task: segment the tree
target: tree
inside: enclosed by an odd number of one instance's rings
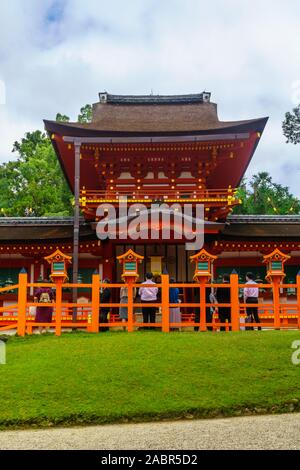
[[[50,140],[45,133],[39,131],[27,132],[20,142],[14,142],[13,151],[19,153],[19,158],[15,161],[11,161],[0,165],[0,208],[2,216],[23,216],[27,215],[38,216],[67,215],[72,214],[72,201],[73,197],[67,184],[54,151]]]
[[[283,131],[284,136],[287,138],[287,143],[291,143],[295,144],[300,143],[300,104],[295,108],[291,112],[287,112],[285,115],[285,120],[284,120],[282,125]]]
[[[83,123],[90,123],[92,119],[92,107],[90,104],[86,104],[85,106],[80,109],[80,113],[78,116],[78,122]]]
[[[246,214],[250,213],[248,210],[248,194],[249,192],[247,188],[247,183],[246,178],[243,178],[241,182],[239,187],[237,189],[236,194],[236,198],[242,201],[242,205],[236,206],[235,207],[234,206],[233,213],[238,214]]]
[[[73,211],[72,203],[74,198],[67,184],[59,163],[50,140],[46,133],[37,130],[32,132],[27,132],[21,140],[14,143],[12,151],[18,154],[17,160],[4,163],[0,165],[0,216],[55,216],[71,215]],[[92,106],[87,104],[80,109],[80,113],[78,117],[78,121],[84,123],[90,122],[92,118]],[[66,115],[57,112],[56,121],[61,122],[69,122],[70,118]]]
[[[67,184],[59,163],[50,140],[46,133],[37,130],[32,132],[27,132],[21,140],[14,143],[12,151],[18,154],[17,160],[4,163],[0,165],[0,216],[58,216],[71,215],[73,211],[72,203],[74,198]],[[79,122],[90,122],[92,117],[92,109],[91,105],[85,105],[80,111],[78,118]],[[56,119],[59,122],[69,122],[70,118],[66,115],[57,112]]]
[[[242,200],[242,205],[235,207],[234,212],[236,214],[258,214],[266,215],[277,214],[281,215],[290,214],[300,214],[300,201],[290,193],[289,188],[273,182],[271,177],[268,172],[261,172],[253,176],[249,183],[249,188],[245,179],[242,182],[237,192],[237,196]]]
[[[27,132],[20,142],[15,142],[13,146],[12,152],[17,152],[22,160],[25,160],[35,154],[36,150],[42,147],[49,146],[49,139],[47,135],[39,130],[32,132]]]
[[[66,115],[60,114],[62,113],[57,113],[56,117],[56,121],[59,122],[69,122],[70,120],[70,118]]]

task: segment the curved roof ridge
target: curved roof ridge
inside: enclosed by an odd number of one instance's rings
[[[194,134],[200,133],[209,134],[227,130],[230,132],[238,131],[239,132],[245,132],[252,130],[262,132],[269,117],[261,117],[263,118],[235,121],[214,121],[209,120],[205,122],[186,122],[180,121],[167,123],[157,122],[146,122],[142,123],[141,121],[132,122],[124,120],[123,122],[102,122],[100,121],[88,123],[70,122],[58,122],[54,120],[44,120],[45,127],[48,132],[60,132],[69,135],[73,135],[71,131],[73,129],[75,131],[81,129],[80,135],[90,135],[95,134],[112,135],[124,135],[128,134],[135,135],[172,135],[179,134],[186,135],[190,133]]]
[[[205,92],[199,93],[184,94],[174,95],[162,95],[158,94],[140,95],[128,95],[112,94],[105,92],[99,92],[99,99],[100,103],[117,104],[125,105],[136,104],[149,104],[153,105],[160,104],[188,104],[208,102],[210,101],[211,92]]]

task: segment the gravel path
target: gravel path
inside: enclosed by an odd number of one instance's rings
[[[64,428],[35,430],[5,431],[0,432],[0,450],[11,449],[43,449],[52,450],[57,449],[118,450],[131,449],[160,450],[172,449],[183,450],[195,449],[300,449],[300,413],[288,414],[206,420],[200,420],[147,423]]]

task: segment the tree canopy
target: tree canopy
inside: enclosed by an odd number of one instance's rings
[[[283,131],[284,136],[287,138],[287,143],[291,143],[296,144],[300,143],[300,104],[291,111],[293,112],[287,112],[285,115],[285,120],[284,120],[282,125]]]
[[[56,121],[59,122],[69,122],[70,120],[70,118],[66,115],[60,114],[62,113],[57,113],[56,117]]]
[[[2,216],[41,216],[68,215],[72,213],[72,201],[73,197],[68,187],[53,148],[50,140],[46,134],[38,130],[26,133],[24,138],[14,144],[13,151],[18,153],[18,159],[0,165],[0,207]]]
[[[87,123],[91,122],[92,118],[92,106],[88,104],[86,105],[80,109],[80,113],[78,116],[78,122],[83,123]]]
[[[237,196],[242,200],[242,205],[235,207],[234,212],[236,214],[263,214],[270,215],[299,214],[300,210],[300,201],[290,193],[289,188],[273,182],[272,178],[268,172],[261,172],[256,175],[253,175],[248,184],[246,179],[243,180],[237,192]]]
[[[58,216],[71,215],[73,212],[72,203],[74,198],[67,184],[56,155],[50,140],[46,133],[37,130],[32,132],[27,132],[21,140],[14,143],[12,151],[18,155],[16,160],[3,163],[0,166],[0,216]],[[81,108],[78,118],[78,122],[90,122],[92,115],[92,106],[88,104]],[[70,118],[66,114],[57,113],[56,120],[60,122],[69,122]]]

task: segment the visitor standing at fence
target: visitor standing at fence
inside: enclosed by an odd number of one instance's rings
[[[217,295],[216,293],[217,301],[218,303],[222,304],[231,303],[231,297],[230,286],[228,287],[222,287],[217,289]],[[231,307],[225,307],[220,306],[219,308],[218,306],[218,314],[220,323],[225,323],[226,321],[231,322]],[[222,278],[223,285],[224,284],[229,284],[230,282],[230,278],[228,274],[224,274]],[[225,326],[221,326],[219,331],[225,331],[226,327]],[[230,329],[231,331],[231,326]]]
[[[179,306],[177,307],[170,307],[170,323],[180,323],[181,321],[181,317],[180,308]],[[172,304],[178,304],[180,303],[179,296],[179,289],[176,287],[170,287],[169,292],[169,303]],[[175,283],[175,279],[174,278],[170,278],[170,282],[171,284]],[[171,327],[171,330],[178,329],[181,327],[179,326],[175,326],[177,327]]]
[[[36,311],[35,322],[39,323],[43,323],[47,324],[52,322],[53,307],[49,305],[44,306],[40,305],[42,306],[37,306]],[[35,292],[34,297],[34,301],[43,304],[43,303],[47,304],[52,303],[54,299],[54,295],[53,290],[49,287],[39,287]],[[49,327],[38,326],[38,330],[40,334],[43,332],[44,328],[47,333]],[[42,280],[41,283],[48,283],[48,280]]]
[[[125,285],[120,288],[120,303],[123,304],[128,304],[128,287]],[[122,322],[127,322],[128,320],[128,307],[124,306],[121,306],[119,309],[119,317],[121,318]],[[135,299],[136,295],[136,290],[137,289],[133,288],[133,299]],[[126,329],[124,326],[124,330]]]
[[[99,323],[108,323],[108,316],[110,309],[110,308],[106,306],[101,308],[101,304],[106,304],[110,302],[111,295],[111,291],[109,287],[104,287],[101,292],[100,299]],[[107,327],[102,327],[101,326],[100,331],[107,331],[110,329]],[[110,283],[110,280],[106,278],[106,279],[103,280],[103,283],[108,284]]]
[[[244,287],[244,303],[258,304],[258,300],[259,290],[256,286],[257,284],[254,277],[253,273],[249,272],[246,275],[246,284],[249,284],[249,287]],[[246,323],[260,323],[258,312],[258,307],[253,306],[251,307],[247,307],[246,310],[247,317],[246,318]],[[246,330],[253,330],[253,327],[246,327]],[[257,330],[262,330],[259,326]]]
[[[146,273],[146,280],[142,283],[142,287],[140,287],[139,292],[142,304],[143,323],[155,323],[155,319],[156,307],[149,307],[145,304],[150,303],[154,303],[157,301],[158,289],[157,287],[147,287],[149,286],[153,286],[157,285],[153,281],[153,273]]]

